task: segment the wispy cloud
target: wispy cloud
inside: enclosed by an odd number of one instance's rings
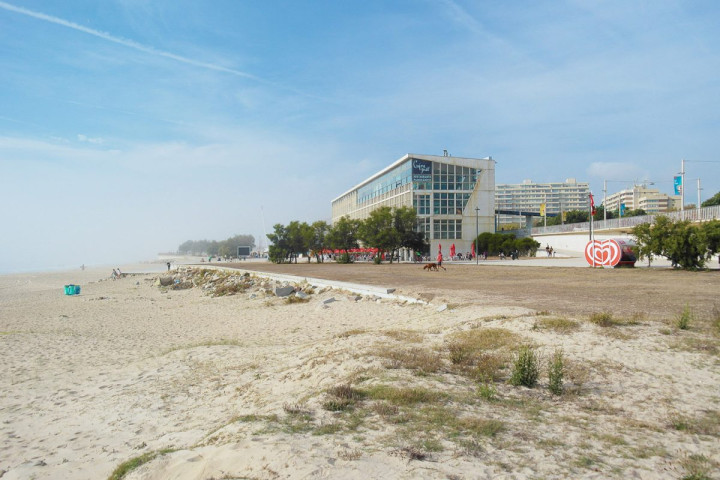
[[[267,81],[249,73],[215,64],[203,62],[172,53],[157,49],[151,46],[144,45],[135,41],[116,36],[109,33],[90,28],[67,20],[0,1],[0,8],[9,11],[59,25],[97,37],[113,43],[137,50],[152,55],[167,58],[186,64],[198,67],[230,74],[270,85],[271,83]]]
[[[83,134],[78,134],[77,137],[80,142],[86,142],[88,143],[102,145],[104,142],[103,138],[99,137],[89,137]]]

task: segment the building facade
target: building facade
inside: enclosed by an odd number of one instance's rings
[[[532,212],[540,213],[542,204],[546,204],[546,214],[559,214],[573,210],[587,210],[589,206],[589,183],[579,182],[573,178],[569,178],[561,183],[535,183],[530,180],[525,180],[520,184],[498,184],[495,188],[495,203],[497,210]],[[498,228],[503,225],[525,223],[525,217],[514,215],[499,214],[498,219]]]
[[[611,211],[618,212],[621,204],[625,205],[624,209],[631,210],[641,209],[650,214],[664,213],[678,209],[681,202],[681,196],[672,196],[662,193],[658,190],[649,188],[645,185],[635,185],[635,186],[607,196],[604,205],[607,211]]]
[[[429,242],[431,255],[436,255],[441,245],[443,254],[447,256],[451,245],[455,245],[456,252],[470,252],[472,242],[478,232],[494,232],[494,205],[495,161],[490,157],[481,159],[454,157],[446,154],[442,156],[407,154],[389,166],[332,200],[332,223],[336,222],[343,216],[363,220],[375,209],[385,206],[392,208],[412,207],[416,210],[420,229],[424,231]]]

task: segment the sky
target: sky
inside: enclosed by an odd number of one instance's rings
[[[699,177],[702,201],[720,191],[720,1],[535,0],[529,1],[401,0],[365,1],[135,0],[0,0],[0,273],[150,260],[188,240],[222,240],[237,234],[251,234],[263,245],[274,224],[331,219],[330,201],[407,153],[494,158],[496,183],[556,182],[571,178],[589,183],[596,198],[602,198],[605,180],[608,194],[645,181],[668,194],[685,158],[686,203],[696,203]]]

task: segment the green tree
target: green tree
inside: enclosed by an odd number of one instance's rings
[[[650,266],[655,256],[660,255],[662,250],[657,241],[658,240],[657,235],[653,235],[652,228],[652,224],[648,223],[644,223],[634,227],[633,231],[636,241],[636,245],[633,249],[638,260],[648,259],[648,266]]]
[[[411,250],[412,252],[419,251],[424,252],[430,249],[426,241],[424,232],[418,230],[417,223],[417,215],[415,209],[411,207],[402,207],[393,210],[393,226],[398,233],[400,238],[399,246]]]
[[[339,219],[335,224],[331,226],[326,236],[326,241],[328,246],[333,249],[337,249],[346,251],[341,256],[339,261],[347,263],[351,261],[348,250],[358,247],[358,231],[360,227],[360,221],[344,216]]]
[[[515,247],[518,251],[520,255],[530,256],[535,257],[537,250],[541,244],[530,237],[524,237],[515,240]]]
[[[277,224],[273,226],[274,233],[267,234],[268,239],[272,242],[268,250],[269,259],[274,263],[284,263],[288,258],[291,252],[287,229],[283,224]]]
[[[566,220],[562,221],[562,214],[552,217],[547,217],[547,226],[566,224],[588,222],[589,220],[589,212],[581,210],[571,210],[564,212]],[[545,225],[545,220],[541,218],[541,219],[535,221],[536,225],[541,226]],[[597,219],[602,219],[602,211],[598,210],[600,215],[597,214],[592,218]]]
[[[509,254],[514,251],[517,250],[520,255],[534,256],[540,245],[541,244],[529,237],[516,238],[514,234],[484,232],[475,239],[476,251],[479,255],[486,251],[490,255],[496,255],[502,252]]]
[[[309,244],[310,250],[315,254],[317,262],[323,262],[323,257],[322,253],[327,247],[326,237],[330,227],[326,221],[317,221],[311,224],[312,233],[312,237]]]
[[[361,223],[359,231],[359,238],[364,244],[367,247],[377,248],[379,250],[378,255],[381,259],[384,252],[392,252],[397,248],[400,243],[400,236],[393,224],[393,213],[390,207],[381,207],[372,211],[366,219]]]
[[[706,207],[720,205],[720,192],[719,192],[714,195],[714,196],[703,202],[702,201],[701,207]]]
[[[708,248],[710,255],[720,254],[720,220],[713,220],[702,224],[705,234],[707,241]]]
[[[596,213],[593,217],[594,220],[604,220],[605,218],[605,208],[604,204],[603,204],[596,207]],[[612,211],[613,210],[608,210],[607,213],[607,219],[613,219],[617,217],[616,212]]]
[[[579,223],[588,222],[590,216],[588,211],[580,210],[572,210],[567,212],[566,217],[565,223]]]
[[[313,236],[312,229],[306,222],[291,221],[286,228],[288,245],[291,256],[291,263],[294,258],[296,264],[299,255],[309,252],[309,245]]]
[[[656,216],[654,224],[642,224],[635,227],[633,233],[636,239],[636,253],[640,259],[647,257],[651,261],[654,256],[663,256],[669,259],[673,266],[680,267],[684,269],[696,269],[704,267],[706,261],[710,254],[708,238],[705,229],[701,226],[693,224],[689,221],[674,221],[665,216]]]
[[[629,209],[631,210],[626,210],[623,214],[623,218],[626,217],[644,216],[648,214],[647,213],[644,209]]]

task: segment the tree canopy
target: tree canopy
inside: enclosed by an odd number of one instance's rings
[[[701,207],[706,207],[720,205],[720,192],[719,192],[714,195],[714,196],[703,202],[702,201]]]
[[[206,255],[228,257],[233,257],[237,255],[237,247],[242,246],[249,246],[251,249],[255,247],[255,240],[253,236],[248,234],[239,234],[222,241],[196,240],[189,240],[181,244],[178,248],[178,253],[185,255]]]
[[[363,221],[342,217],[332,227],[322,221],[315,222],[311,225],[295,221],[285,226],[280,224],[274,225],[274,232],[268,236],[272,243],[270,247],[270,260],[277,263],[296,260],[300,253],[308,253],[308,262],[314,253],[318,261],[322,261],[322,252],[327,249],[343,251],[336,259],[340,262],[349,262],[353,260],[347,252],[359,248],[361,241],[364,247],[377,249],[380,260],[385,252],[390,253],[390,262],[399,248],[424,251],[428,248],[423,233],[416,230],[417,220],[415,210],[410,207],[395,208],[381,207],[371,212],[368,218]]]
[[[653,224],[645,223],[637,226],[632,230],[636,240],[635,252],[639,259],[647,258],[650,264],[656,256],[662,256],[667,258],[671,261],[673,266],[685,269],[696,269],[703,268],[710,257],[720,252],[720,220],[715,220],[699,224],[688,221],[675,221],[666,216],[657,216]]]

